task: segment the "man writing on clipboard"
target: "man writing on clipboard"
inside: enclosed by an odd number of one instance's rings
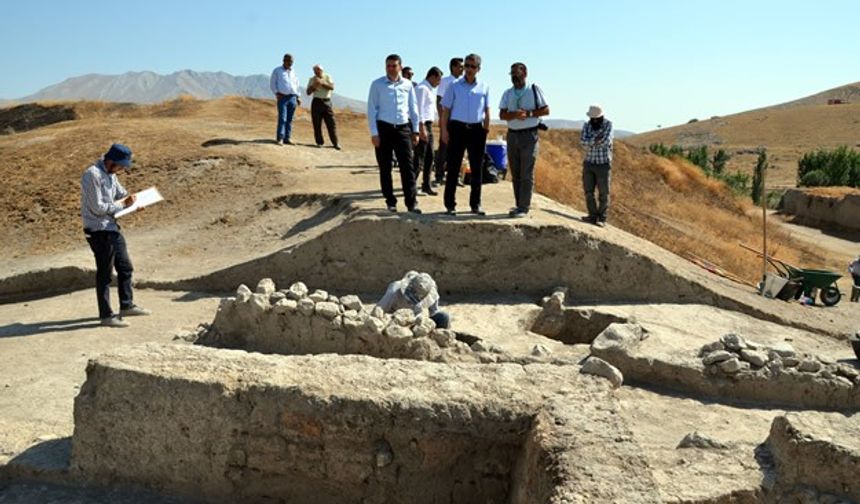
[[[113,144],[104,156],[85,171],[81,180],[81,214],[85,236],[95,257],[97,270],[96,277],[96,291],[101,325],[114,328],[127,327],[129,324],[123,320],[123,316],[149,315],[150,311],[138,306],[133,303],[132,280],[133,266],[126,248],[126,244],[115,218],[116,213],[134,204],[137,197],[128,193],[118,180],[117,173],[131,169],[132,151],[123,144]],[[112,311],[110,301],[110,286],[113,269],[116,269],[120,302],[120,310],[118,316]]]

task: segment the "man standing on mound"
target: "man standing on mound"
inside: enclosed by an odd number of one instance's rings
[[[293,68],[293,55],[285,54],[283,58],[283,64],[273,70],[270,80],[270,87],[276,98],[278,114],[278,122],[276,130],[276,142],[280,145],[284,144],[293,145],[291,140],[292,122],[296,109],[301,103],[299,95],[299,83],[298,78]]]
[[[85,236],[95,257],[97,270],[96,277],[96,291],[101,325],[109,327],[126,327],[130,325],[121,318],[125,316],[147,315],[151,312],[133,303],[132,280],[133,266],[126,248],[126,244],[114,215],[121,210],[135,203],[135,196],[128,193],[118,180],[116,173],[131,170],[132,151],[123,144],[114,144],[102,158],[84,172],[81,181],[81,213]],[[117,274],[120,309],[119,317],[113,313],[110,301],[110,286],[112,273],[115,268]]]
[[[471,213],[482,216],[486,214],[481,205],[482,164],[488,130],[490,125],[489,88],[485,81],[476,78],[481,68],[481,57],[476,54],[470,54],[464,58],[465,77],[450,84],[441,102],[442,110],[440,125],[442,142],[447,144],[446,178],[444,194],[444,202],[447,214],[456,215],[456,195],[459,173],[464,154],[468,152],[471,169],[471,187],[469,204]]]
[[[416,202],[416,188],[413,170],[413,149],[419,142],[419,117],[415,90],[411,82],[401,76],[401,59],[399,55],[391,54],[386,59],[386,75],[373,81],[370,88],[367,105],[367,119],[379,169],[381,189],[389,212],[397,212],[397,200],[394,195],[392,177],[392,150],[397,157],[405,203],[409,212],[421,214]]]
[[[599,105],[591,105],[587,113],[589,121],[584,124],[581,134],[581,142],[586,151],[583,167],[582,177],[588,214],[583,220],[602,227],[606,225],[611,177],[611,167],[613,148],[613,134],[612,123],[604,117],[602,109]],[[599,207],[595,202],[594,192],[596,187],[599,192]]]

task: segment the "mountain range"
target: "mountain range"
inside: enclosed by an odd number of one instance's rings
[[[190,70],[183,70],[167,75],[162,75],[150,71],[132,72],[116,75],[88,74],[67,79],[59,83],[44,88],[33,94],[15,100],[0,100],[0,104],[8,105],[44,101],[69,101],[84,100],[137,103],[158,103],[186,95],[201,99],[211,99],[231,95],[270,99],[272,95],[269,86],[269,76],[261,74],[246,76],[236,76],[223,72],[198,72]],[[335,108],[366,112],[366,102],[350,98],[334,93],[331,101]],[[583,122],[564,119],[546,119],[545,123],[552,129],[581,129]],[[616,136],[621,139],[634,133],[616,129]],[[301,105],[306,108],[310,106],[310,100],[305,99]]]
[[[232,95],[260,98],[272,98],[267,75],[234,76],[224,72],[198,72],[190,70],[183,70],[167,75],[163,75],[148,71],[138,72],[129,72],[118,75],[89,74],[71,78],[45,88],[31,95],[6,102],[23,103],[42,101],[64,101],[85,100],[138,103],[156,103],[174,99],[185,94],[200,99],[209,99]],[[366,110],[365,102],[353,99],[334,93],[332,99],[333,107],[361,112]],[[305,99],[302,105],[309,108],[310,100]],[[304,88],[299,87],[304,95]]]

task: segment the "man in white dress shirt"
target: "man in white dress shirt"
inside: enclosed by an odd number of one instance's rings
[[[293,145],[291,138],[292,122],[296,109],[301,103],[299,92],[299,81],[295,72],[292,68],[294,57],[290,54],[285,54],[283,58],[283,64],[273,70],[270,80],[270,87],[276,98],[278,113],[278,120],[276,132],[276,141],[279,145],[284,144]]]
[[[441,119],[442,109],[441,101],[450,84],[461,78],[464,71],[463,58],[455,57],[450,60],[449,65],[450,75],[443,77],[437,89],[437,114]],[[439,145],[436,156],[435,182],[438,186],[443,183],[445,176],[445,171],[447,156],[447,145],[442,140],[440,135]]]
[[[419,121],[419,142],[415,149],[414,156],[414,173],[417,186],[419,176],[422,172],[422,162],[423,164],[423,174],[420,194],[433,195],[439,194],[431,188],[430,177],[433,161],[433,123],[436,119],[436,89],[442,78],[442,71],[436,66],[429,68],[425,79],[416,86],[416,98],[418,103]]]

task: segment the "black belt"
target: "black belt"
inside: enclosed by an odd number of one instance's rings
[[[386,121],[378,120],[377,119],[377,124],[379,125],[383,125],[394,128],[398,129],[407,128],[411,128],[411,124],[409,122],[396,125],[393,124]]]
[[[538,130],[539,129],[536,125],[535,127],[520,129],[513,129],[509,128],[508,130],[509,134],[511,132],[516,133],[533,132]]]
[[[427,126],[432,126],[433,122],[434,121],[424,121],[424,125]]]
[[[483,122],[467,123],[460,121],[452,120],[451,122],[466,129],[484,128],[483,127]]]
[[[331,100],[330,98],[324,98],[314,97],[314,100],[318,100],[326,102],[332,101]]]

